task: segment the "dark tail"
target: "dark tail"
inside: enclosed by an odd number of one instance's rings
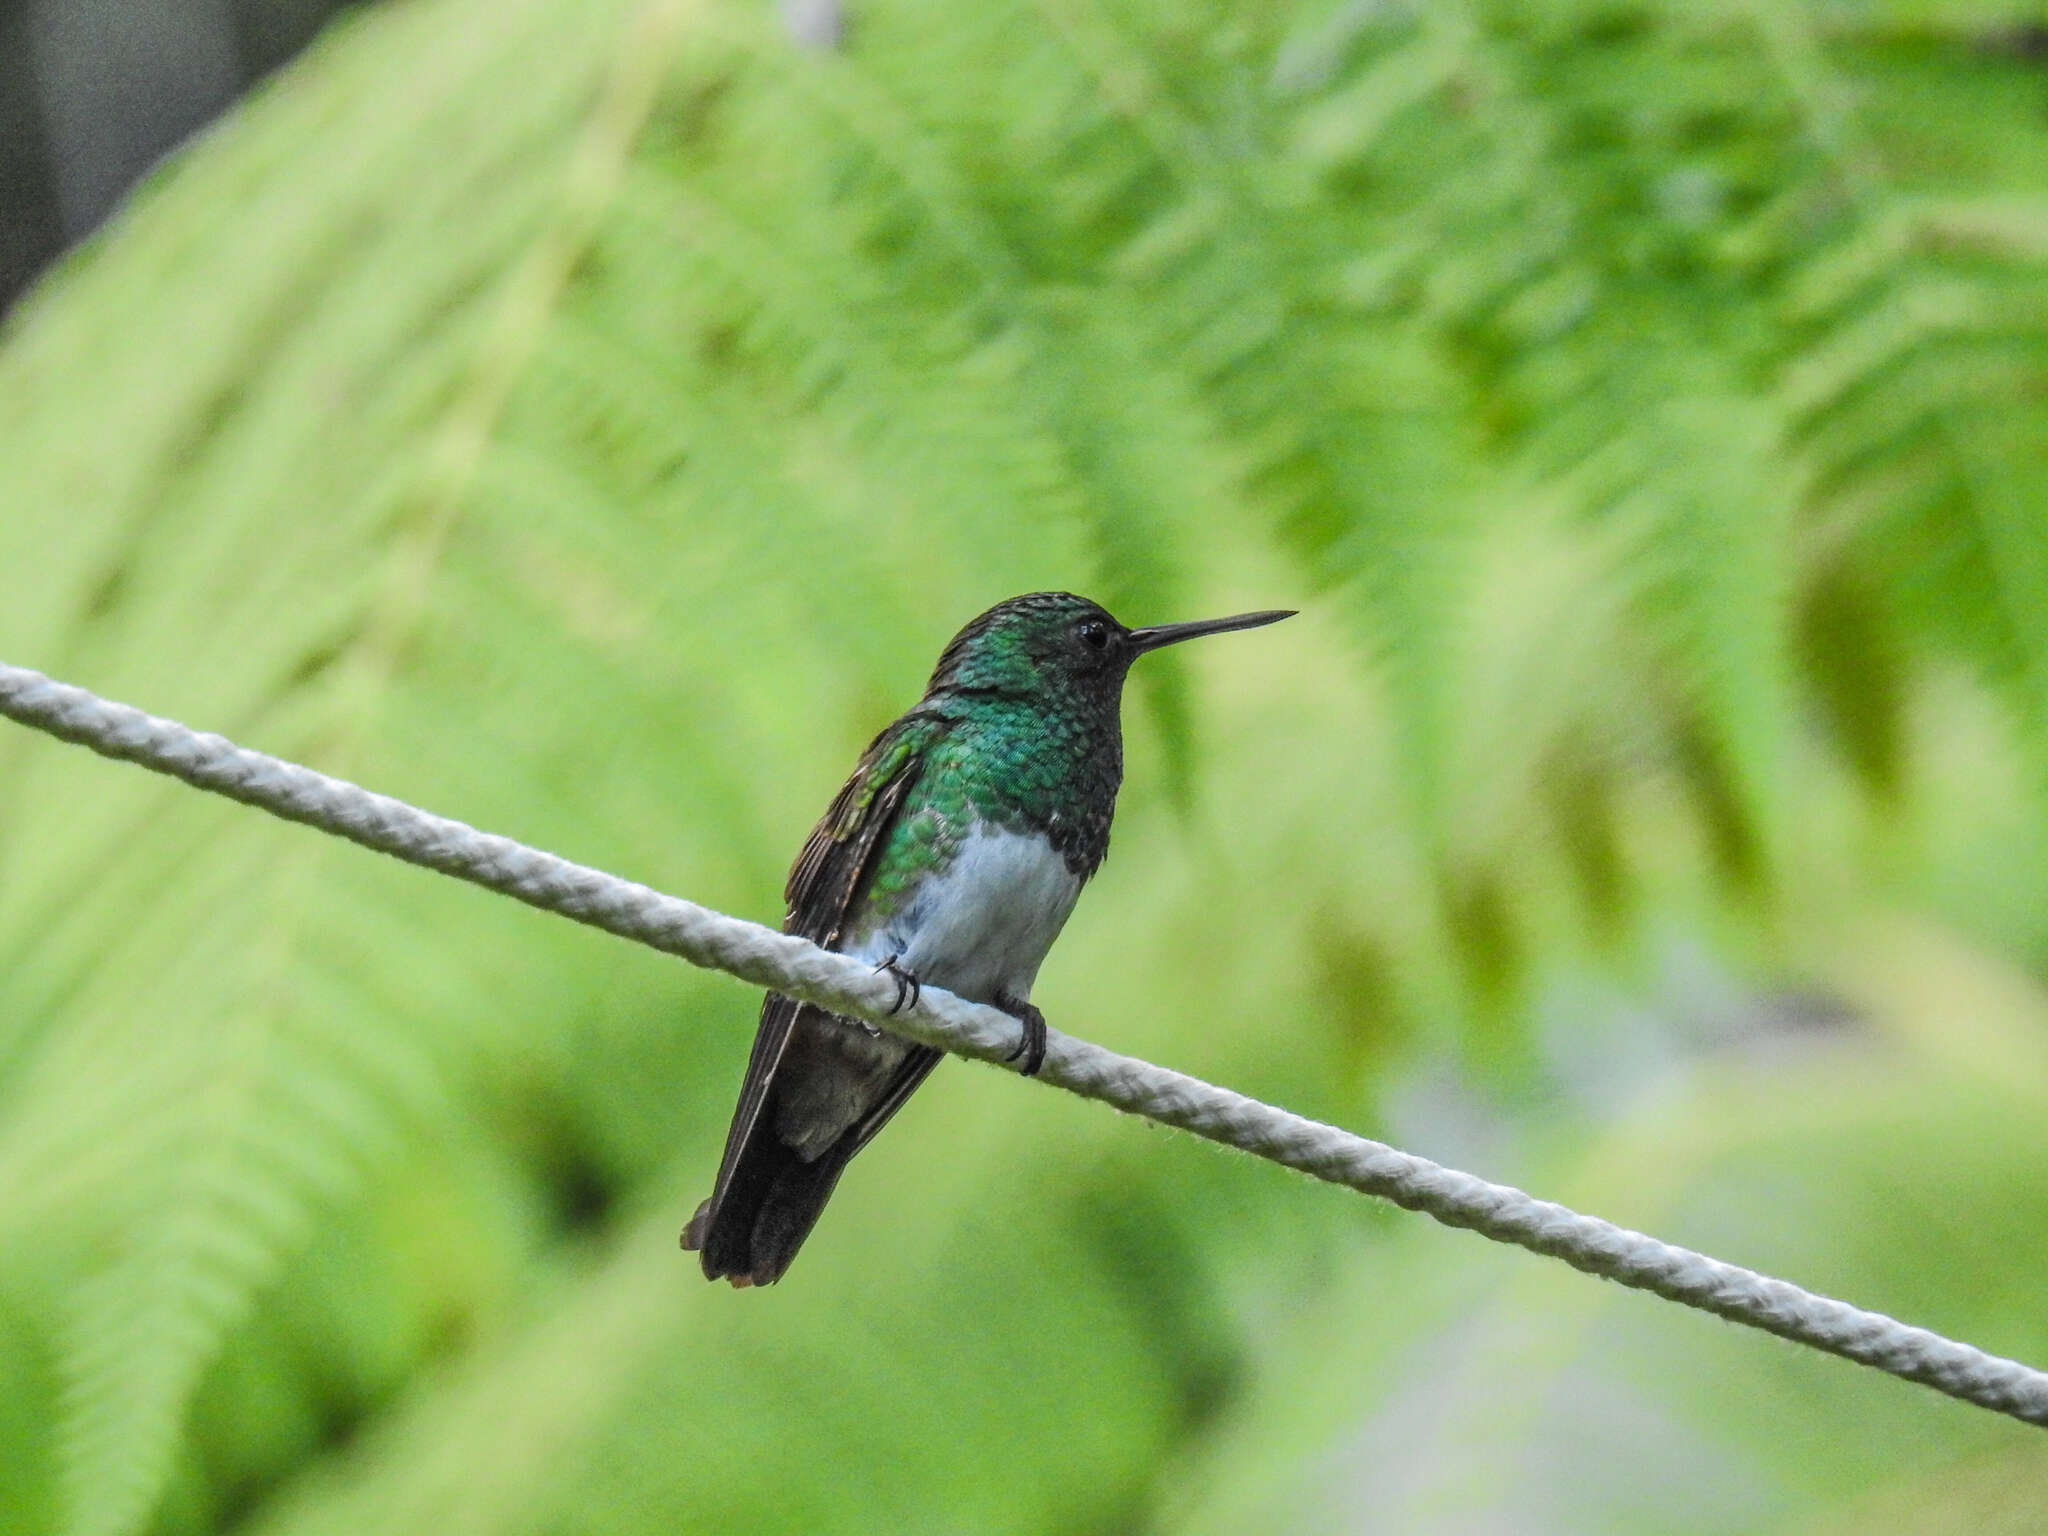
[[[707,1279],[727,1278],[737,1287],[771,1284],[782,1277],[817,1221],[849,1160],[866,1145],[935,1066],[942,1053],[924,1046],[910,1047],[883,1083],[868,1090],[873,1095],[856,1121],[809,1161],[779,1136],[777,1107],[786,1074],[844,1071],[829,1049],[817,1049],[837,1032],[864,1031],[864,1027],[772,994],[767,1001],[713,1195],[701,1205],[681,1235],[683,1248],[699,1252]],[[803,1042],[787,1064],[784,1053],[793,1039]]]
[[[681,1236],[684,1249],[698,1251],[707,1279],[728,1278],[735,1287],[771,1284],[782,1277],[815,1224],[857,1146],[849,1136],[807,1164],[763,1124],[740,1153],[723,1194],[702,1203]]]

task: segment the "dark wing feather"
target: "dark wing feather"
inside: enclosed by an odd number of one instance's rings
[[[943,1058],[945,1052],[933,1047],[918,1045],[911,1050],[897,1067],[868,1113],[848,1131],[842,1140],[843,1156],[848,1159],[867,1145]]]
[[[783,931],[802,935],[827,948],[838,941],[859,888],[885,843],[903,799],[920,773],[931,728],[912,733],[906,720],[879,735],[811,833],[790,872],[785,889],[787,912]]]
[[[912,716],[896,723],[877,737],[808,838],[793,867],[784,892],[788,906],[784,929],[830,948],[840,938],[851,909],[922,766],[925,748],[942,723]],[[771,992],[766,1000],[713,1193],[684,1232],[685,1247],[702,1247],[753,1135],[793,1028],[805,1005]],[[940,1053],[935,1052],[899,1090],[898,1083],[922,1052],[905,1061],[877,1107],[849,1136],[848,1158],[872,1135],[932,1067]],[[707,1269],[714,1255],[706,1250]]]

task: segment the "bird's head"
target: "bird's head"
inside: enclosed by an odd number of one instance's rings
[[[1029,698],[1085,693],[1115,701],[1131,663],[1146,652],[1200,636],[1262,626],[1293,615],[1291,610],[1262,611],[1217,619],[1133,629],[1123,625],[1097,603],[1069,592],[1028,593],[996,605],[969,622],[945,647],[927,691]]]

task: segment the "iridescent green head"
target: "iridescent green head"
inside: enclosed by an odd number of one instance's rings
[[[1077,693],[1113,708],[1131,663],[1145,652],[1199,636],[1261,626],[1291,616],[1292,610],[1262,611],[1213,620],[1136,629],[1125,627],[1096,602],[1070,593],[1048,592],[1015,597],[984,612],[964,627],[942,652],[927,693],[957,693],[1015,698],[1073,698]]]

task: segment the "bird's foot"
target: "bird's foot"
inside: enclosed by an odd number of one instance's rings
[[[894,1001],[887,1011],[892,1017],[907,1006],[915,1009],[921,995],[921,982],[917,976],[900,965],[900,954],[892,954],[874,968],[879,972],[886,972],[894,979],[897,989]]]
[[[1005,1061],[1015,1061],[1021,1058],[1020,1074],[1029,1077],[1037,1074],[1042,1066],[1047,1050],[1047,1026],[1043,1013],[1034,1005],[1014,998],[1005,993],[998,993],[994,1001],[994,1006],[1018,1019],[1022,1028],[1018,1046],[1005,1057]]]

